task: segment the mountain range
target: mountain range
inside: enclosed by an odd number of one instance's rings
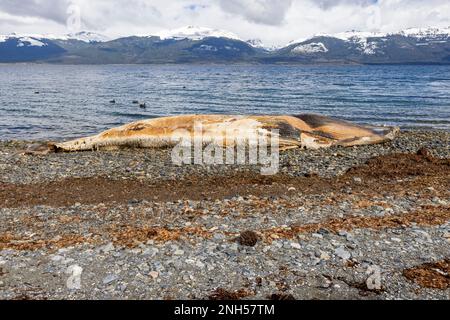
[[[394,33],[375,33],[354,31],[337,34],[319,34],[309,38],[294,41],[283,47],[265,47],[260,40],[254,39],[245,41],[230,32],[191,26],[148,36],[132,36],[113,39],[91,32],[83,32],[61,36],[49,35],[21,35],[15,34],[0,36],[0,63],[18,63],[23,62],[77,64],[148,64],[183,63],[222,63],[303,64],[450,64],[450,28],[437,28],[409,29]]]

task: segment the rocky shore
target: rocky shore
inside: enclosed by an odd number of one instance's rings
[[[28,155],[24,152],[32,142],[20,141],[0,141],[0,299],[450,299],[450,131],[405,131],[393,142],[378,145],[317,150],[293,150],[282,153],[280,173],[274,176],[261,176],[257,166],[176,166],[171,163],[170,150],[129,150],[38,155]]]

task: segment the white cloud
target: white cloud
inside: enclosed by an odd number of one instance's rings
[[[285,0],[24,0],[20,1],[10,0],[0,0],[0,34],[13,32],[30,33],[66,33],[67,8],[70,3],[75,3],[81,8],[81,28],[104,33],[110,36],[121,36],[133,34],[144,35],[153,34],[165,29],[173,29],[188,25],[193,25],[228,30],[238,35],[243,39],[260,38],[267,44],[283,45],[294,39],[307,37],[317,33],[335,33],[349,30],[394,31],[410,27],[443,26],[450,26],[450,2],[446,0],[430,0],[426,1],[412,0]]]
[[[252,22],[269,25],[280,25],[284,20],[286,14],[294,0],[281,0],[277,1],[269,0],[219,0],[220,6],[227,12],[239,15]]]

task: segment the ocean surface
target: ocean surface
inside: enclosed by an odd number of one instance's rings
[[[19,64],[15,65],[0,65],[0,140],[17,139],[37,140],[42,139],[58,140],[94,134],[106,129],[133,121],[160,116],[197,113],[230,114],[287,114],[316,113],[333,116],[361,123],[384,125],[397,125],[403,128],[419,127],[436,128],[450,130],[450,66],[275,66],[209,65],[205,66],[179,65],[162,66],[148,65],[125,65],[81,66]],[[132,103],[133,99],[146,102],[148,108],[142,109]],[[109,103],[114,99],[116,104]]]

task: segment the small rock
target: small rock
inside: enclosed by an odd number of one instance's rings
[[[233,251],[237,251],[238,249],[238,245],[235,243],[234,243],[230,245],[230,250]]]
[[[66,273],[66,274],[70,274],[70,275],[66,282],[66,285],[69,290],[80,290],[81,288],[81,275],[83,271],[83,268],[78,265],[72,265],[67,268]]]
[[[351,253],[346,250],[342,247],[338,247],[340,248],[335,249],[335,255],[344,260],[349,260],[351,257]]]
[[[214,233],[213,239],[218,240],[224,240],[225,238],[225,236],[224,235],[220,233],[216,233],[215,235]]]
[[[320,250],[318,255],[318,259],[319,257],[322,260],[326,260],[324,261],[330,260],[330,256],[329,254],[325,252]]]
[[[104,246],[100,248],[100,251],[104,253],[108,253],[115,249],[114,245],[112,244],[114,243],[109,243]]]
[[[143,200],[135,199],[131,199],[128,201],[128,205],[132,206],[140,204],[142,201]]]
[[[153,271],[149,273],[149,275],[151,278],[155,280],[156,279],[159,277],[159,273],[155,271]]]
[[[180,256],[184,255],[185,252],[183,250],[179,249],[177,249],[174,253],[174,255]]]
[[[139,270],[143,272],[147,272],[149,271],[149,267],[147,263],[141,263],[138,267]]]
[[[117,290],[123,293],[127,288],[127,284],[125,283],[118,285]]]
[[[323,235],[328,235],[330,233],[327,229],[323,228],[320,228],[317,233]]]
[[[60,255],[55,255],[51,257],[51,261],[56,262],[60,262],[64,260],[64,257]]]
[[[301,245],[300,244],[295,242],[291,242],[290,245],[292,248],[300,250],[301,249]]]
[[[421,230],[416,230],[415,233],[419,234],[423,238],[425,238],[428,243],[432,243],[433,241],[430,234],[428,232]],[[421,239],[419,238],[415,239],[417,240]]]
[[[108,275],[103,279],[103,283],[104,285],[108,285],[110,284],[118,279],[118,276],[114,274],[110,274],[112,275]]]
[[[332,285],[332,281],[331,281],[327,279],[322,279],[321,283],[319,284],[321,288],[322,288],[326,289],[331,287]]]
[[[437,197],[435,197],[431,200],[435,203],[439,205],[445,206],[446,204],[447,206],[447,201],[441,199]]]
[[[353,180],[354,182],[359,184],[362,183],[362,179],[358,177],[354,177]]]
[[[147,248],[143,251],[143,255],[149,255],[153,257],[154,256],[158,254],[160,249],[152,247],[154,248]]]

